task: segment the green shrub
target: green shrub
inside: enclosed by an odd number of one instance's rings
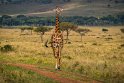
[[[73,68],[77,67],[80,63],[77,61],[72,65]]]
[[[6,52],[13,51],[14,50],[12,46],[13,45],[8,45],[10,44],[6,45],[2,46],[4,47],[0,47],[0,51],[2,52]]]
[[[80,66],[78,69],[79,74],[80,73],[83,73],[85,71],[83,66]]]

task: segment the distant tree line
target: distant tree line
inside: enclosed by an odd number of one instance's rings
[[[95,17],[91,17],[75,16],[68,16],[68,17],[66,16],[60,17],[61,22],[71,22],[77,25],[81,25],[96,26],[111,25],[124,25],[124,15],[118,15],[114,16],[108,15],[109,16],[104,16],[100,18]],[[34,17],[28,16],[28,17],[23,15],[19,15],[15,17],[13,17],[6,15],[4,15],[0,17],[0,26],[18,26],[23,25],[21,26],[25,25],[32,26],[30,25],[39,26],[45,26],[43,25],[50,26],[54,26],[55,24],[55,17]]]
[[[7,4],[5,5],[10,4],[20,4],[24,2],[36,2],[44,4],[49,4],[55,2],[71,2],[71,0],[59,0],[61,1],[53,0],[0,0],[0,4]]]
[[[57,2],[61,3],[62,2],[71,2],[73,0],[0,0],[0,4],[18,4],[24,2],[36,2],[46,4]],[[108,0],[108,5],[112,6],[111,5],[111,3],[115,2],[113,3],[117,4],[120,3],[124,3],[124,0]],[[82,0],[82,2],[86,2],[91,3],[97,0]],[[81,2],[81,1],[80,0],[80,2]]]

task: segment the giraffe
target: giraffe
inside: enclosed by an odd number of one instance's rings
[[[59,23],[59,16],[62,10],[62,9],[57,6],[55,12],[56,10],[56,23],[55,28],[51,37],[51,48],[52,46],[54,56],[56,60],[56,64],[55,69],[59,69],[58,70],[60,69],[61,61],[60,62],[61,58],[61,53],[63,46],[63,35],[61,31],[60,32]]]

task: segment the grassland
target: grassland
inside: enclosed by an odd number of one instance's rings
[[[40,75],[34,72],[27,70],[17,67],[15,67],[7,65],[3,64],[5,65],[0,64],[0,83],[57,83],[57,82],[51,79]]]
[[[84,41],[80,42],[80,35],[72,30],[69,37],[71,43],[69,44],[64,44],[64,47],[62,53],[62,71],[68,72],[72,72],[77,75],[78,73],[79,77],[75,77],[71,74],[70,73],[66,73],[62,74],[62,76],[75,79],[78,80],[83,80],[80,76],[84,76],[92,79],[99,80],[105,83],[123,83],[124,81],[124,54],[124,45],[123,47],[124,41],[124,34],[119,30],[124,27],[122,26],[111,26],[99,27],[79,26],[82,28],[87,28],[91,30],[92,31],[88,33],[83,36],[83,40]],[[0,29],[0,45],[1,47],[8,44],[13,46],[14,50],[9,52],[0,52],[0,62],[3,63],[9,63],[7,62],[14,63],[18,63],[33,64],[39,67],[39,68],[43,68],[46,67],[52,69],[53,72],[55,72],[53,68],[54,68],[55,62],[50,44],[48,46],[50,47],[46,48],[44,44],[47,39],[50,40],[51,34],[53,32],[47,32],[44,36],[44,41],[42,44],[40,40],[40,35],[34,32],[33,33],[32,35],[23,35],[29,32],[24,32],[22,36],[21,34],[20,36],[21,30],[17,29]],[[102,28],[107,28],[109,32],[104,32],[103,33]],[[65,32],[64,34],[64,38],[66,38]]]

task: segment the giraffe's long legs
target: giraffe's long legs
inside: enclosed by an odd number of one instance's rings
[[[60,60],[62,59],[58,58],[58,69],[60,69],[60,64],[61,66]]]
[[[59,70],[60,70],[60,64],[61,66],[60,61],[61,60],[60,53],[61,55],[59,48],[58,49],[58,50],[56,54],[57,55],[56,60],[56,64],[55,68]]]
[[[58,51],[58,69],[60,69],[61,64],[60,59],[61,61],[61,50],[59,46]]]
[[[58,61],[56,57],[56,62],[55,69],[58,69]]]
[[[60,68],[60,61],[61,59],[60,58],[56,58],[56,62],[55,69],[59,70]]]

